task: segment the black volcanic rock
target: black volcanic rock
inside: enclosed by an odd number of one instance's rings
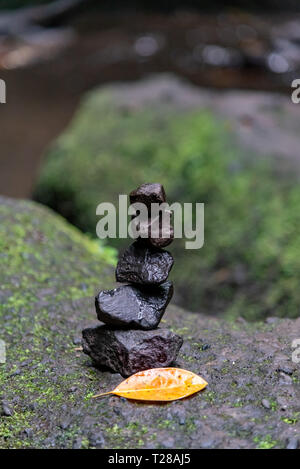
[[[150,237],[148,238],[150,243],[155,247],[159,248],[163,248],[171,244],[174,238],[174,231],[172,226],[171,225],[168,237],[164,237],[164,233],[162,232],[161,231],[158,238],[154,238]]]
[[[152,203],[162,203],[166,202],[166,198],[165,191],[162,185],[158,183],[145,183],[140,186],[135,190],[131,192],[129,196],[130,198],[130,204],[138,203],[144,203],[149,209]]]
[[[104,323],[116,326],[136,328],[148,330],[155,329],[158,325],[173,294],[173,287],[172,282],[168,281],[159,286],[153,287],[147,287],[128,285],[121,286],[112,290],[103,290],[95,297],[95,303],[98,319]]]
[[[151,236],[151,222],[150,218],[148,221],[138,223],[140,231],[145,233],[147,237],[141,237],[137,239],[145,244],[143,245],[153,246],[157,248],[163,248],[171,244],[174,238],[174,230],[172,225],[170,224],[167,226],[162,226],[162,220],[159,221],[159,228],[158,237]]]
[[[159,329],[148,331],[116,329],[112,329],[105,325],[94,328],[89,328],[82,331],[83,338],[82,342],[83,352],[90,356],[97,366],[107,367],[125,377],[127,377],[139,371],[152,368],[170,366],[175,360],[183,341],[181,337],[166,329]]]
[[[162,213],[159,211],[158,220],[159,226],[157,227],[158,231],[157,236],[151,236],[151,204],[156,203],[160,204],[166,202],[166,197],[164,189],[162,185],[158,183],[147,183],[142,185],[130,193],[130,204],[139,203],[144,203],[148,209],[148,219],[141,222],[140,230],[147,234],[147,236],[142,238],[145,244],[151,245],[158,248],[162,248],[168,246],[173,241],[174,235],[174,230],[170,220],[167,226],[162,226]]]
[[[129,282],[144,285],[158,285],[166,281],[174,262],[171,254],[167,251],[144,245],[144,243],[136,240],[124,253],[117,264],[116,273],[116,280],[120,282]]]

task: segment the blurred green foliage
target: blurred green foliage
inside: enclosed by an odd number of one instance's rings
[[[102,201],[118,202],[118,194],[125,194],[143,182],[160,182],[165,186],[169,202],[205,202],[205,243],[203,248],[197,251],[184,249],[184,240],[175,240],[170,247],[176,261],[172,272],[177,294],[176,300],[187,307],[210,314],[222,313],[231,318],[242,316],[250,320],[259,319],[272,315],[295,317],[299,315],[300,291],[298,287],[300,267],[300,187],[293,179],[283,180],[271,170],[262,158],[245,156],[231,140],[230,132],[226,125],[207,112],[179,113],[167,106],[138,109],[119,106],[107,92],[93,92],[82,106],[71,127],[50,150],[40,175],[35,194],[36,199],[50,206],[68,218],[72,223],[94,235],[98,218],[95,213],[96,207]],[[128,244],[128,240],[108,240],[109,244],[116,247]]]

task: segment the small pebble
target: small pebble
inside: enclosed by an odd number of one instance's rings
[[[103,432],[99,432],[92,435],[91,435],[89,439],[91,446],[98,447],[102,447],[105,443],[104,437],[102,433]]]
[[[2,401],[2,406],[1,415],[8,417],[11,417],[14,413],[11,407],[4,401]]]
[[[32,402],[34,403],[30,403],[28,407],[29,407],[30,410],[35,411],[38,407],[38,406],[37,402]]]
[[[299,442],[298,438],[297,438],[292,437],[287,439],[286,449],[297,449],[299,444]]]
[[[212,346],[209,344],[203,344],[201,348],[203,352],[204,351],[207,350]]]
[[[291,366],[287,365],[282,365],[278,367],[277,371],[280,372],[284,373],[288,375],[292,375],[295,370]]]
[[[284,385],[291,385],[293,382],[292,378],[288,375],[282,372],[280,372],[279,375],[280,375],[280,379],[279,384]]]
[[[81,337],[73,337],[73,344],[76,345],[81,345]]]
[[[269,317],[267,318],[266,318],[265,322],[268,324],[274,324],[278,322],[279,320],[279,318],[277,317]]]
[[[28,359],[30,360],[26,360],[21,363],[20,362],[20,367],[25,367],[32,363],[32,360]]]
[[[70,421],[66,419],[67,420],[63,420],[60,424],[61,425],[59,425],[61,429],[65,430],[66,429],[70,426]]]
[[[170,449],[174,448],[174,439],[171,437],[166,437],[168,438],[164,438],[164,440],[162,444],[163,448]]]
[[[70,393],[76,392],[77,391],[77,387],[75,386],[73,386],[69,388],[68,391]]]
[[[81,449],[82,445],[82,438],[78,437],[73,441],[72,448],[75,449]]]
[[[271,407],[271,405],[269,401],[270,400],[264,399],[261,401],[263,407],[267,409],[270,409]]]
[[[183,416],[179,416],[179,425],[185,425],[186,421],[186,418]]]
[[[208,439],[201,442],[200,447],[202,449],[209,449],[213,447],[215,442],[214,441],[213,439]]]
[[[30,428],[28,428],[24,430],[25,435],[29,438],[32,438],[33,434],[33,430]]]

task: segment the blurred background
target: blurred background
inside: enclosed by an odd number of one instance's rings
[[[175,302],[194,311],[234,318],[240,315],[251,321],[269,316],[298,316],[300,307],[299,279],[300,275],[300,195],[299,178],[300,156],[300,106],[291,102],[291,82],[300,76],[300,8],[297,0],[231,1],[225,3],[218,1],[109,1],[76,0],[38,1],[0,0],[0,78],[6,81],[7,103],[0,106],[0,195],[33,199],[54,209],[90,236],[95,238],[96,206],[103,201],[117,201],[118,194],[128,192],[143,182],[162,182],[171,202],[205,202],[205,245],[200,251],[187,251],[179,239],[169,246],[176,260],[172,275],[176,286]],[[129,240],[108,240],[104,248],[116,256]]]

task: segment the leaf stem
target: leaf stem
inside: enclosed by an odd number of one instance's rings
[[[103,396],[111,395],[112,393],[112,391],[108,392],[102,393],[92,396],[92,398],[105,397]]]

